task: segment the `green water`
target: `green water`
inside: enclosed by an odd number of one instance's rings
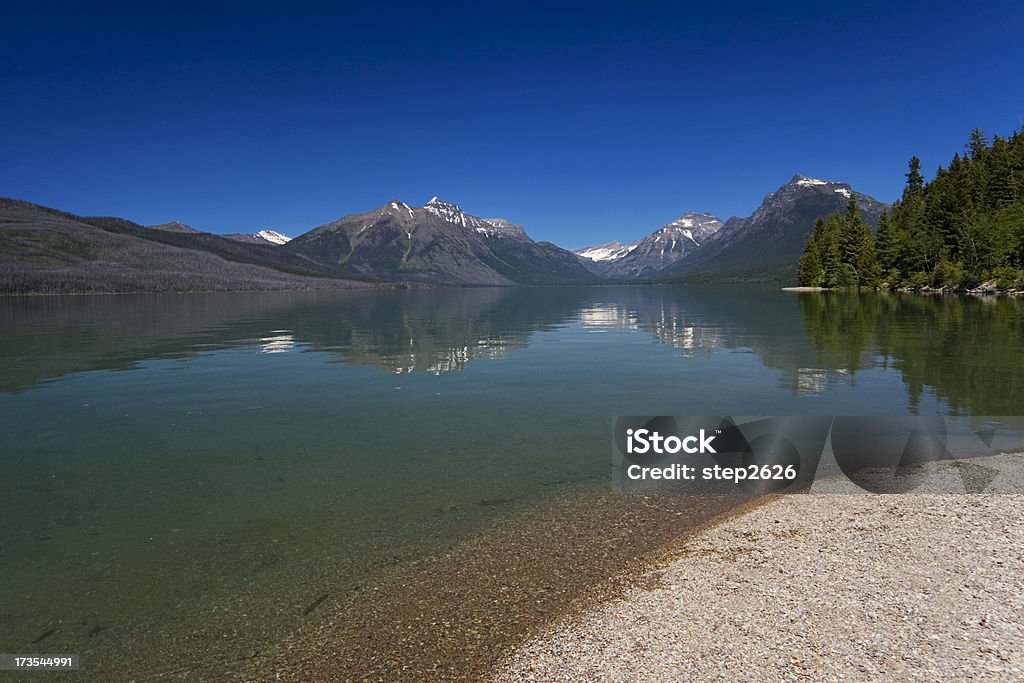
[[[589,287],[315,293],[3,298],[0,306],[0,652],[77,652],[100,661],[126,649],[143,658],[169,632],[223,609],[261,616],[263,636],[276,639],[302,622],[302,607],[326,586],[453,546],[492,521],[539,504],[561,489],[608,482],[611,417],[622,414],[866,415],[901,414],[1018,415],[1024,405],[1024,301],[872,294],[790,293],[759,287]]]

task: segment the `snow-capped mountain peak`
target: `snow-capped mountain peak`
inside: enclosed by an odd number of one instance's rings
[[[629,245],[614,242],[575,251],[578,256],[603,265],[594,271],[607,277],[636,277],[656,272],[686,257],[703,246],[704,242],[723,226],[722,221],[708,213],[687,212],[677,219],[666,224],[648,236]]]
[[[435,196],[423,206],[425,210],[452,223],[459,224],[465,227],[467,223],[466,219],[466,215],[458,205],[441,200]]]
[[[521,226],[517,226],[503,219],[483,219],[467,214],[458,205],[442,200],[435,196],[423,206],[425,210],[449,222],[486,235],[503,237],[518,236],[525,236],[525,231]]]
[[[447,218],[451,216],[457,216],[465,214],[459,205],[442,200],[435,196],[425,204],[423,208],[436,215]]]
[[[653,234],[655,235],[675,232],[683,234],[689,233],[688,237],[693,240],[693,233],[697,232],[704,236],[715,232],[723,224],[718,218],[708,213],[687,212],[679,218],[665,225]]]
[[[798,174],[796,174],[790,183],[801,186],[812,186],[833,184],[831,181],[813,178],[812,178]]]
[[[847,198],[851,197],[851,191],[850,186],[846,183],[813,178],[797,174],[793,178],[788,185],[800,188],[821,187],[830,190]]]

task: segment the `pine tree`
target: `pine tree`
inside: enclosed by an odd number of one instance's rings
[[[882,278],[887,278],[895,266],[893,238],[891,232],[889,213],[886,209],[881,214],[875,236],[877,261],[879,266]]]
[[[837,217],[840,222],[839,231],[839,245],[840,255],[843,263],[856,266],[860,249],[861,235],[860,236],[861,219],[859,209],[852,194],[848,200],[846,212],[842,215]]]
[[[920,159],[914,155],[909,162],[909,171],[906,175],[907,182],[898,212],[894,211],[895,224],[900,235],[898,259],[901,270],[907,276],[917,272],[930,270],[937,257],[937,245],[926,235],[925,214],[924,181],[920,171]]]
[[[961,234],[973,211],[973,202],[971,196],[971,185],[970,160],[956,153],[948,169],[940,169],[925,193],[925,220],[930,234],[938,238],[941,248],[954,260],[959,259],[961,244]]]
[[[1014,151],[1011,142],[998,136],[994,139],[989,158],[989,173],[985,203],[989,208],[997,209],[1011,204],[1023,194],[1024,186],[1018,186],[1017,178],[1024,178],[1021,168],[1024,164],[1014,165]]]
[[[924,184],[924,179],[920,171],[921,162],[919,157],[913,156],[909,162],[909,171],[905,175],[907,179],[907,183],[904,193],[905,198],[909,195],[919,194],[923,190]]]
[[[839,214],[832,214],[825,222],[820,245],[820,250],[823,268],[823,286],[831,288],[840,286],[843,280],[842,267],[839,245],[840,224],[841,220]]]
[[[972,160],[977,160],[980,155],[984,152],[988,146],[988,141],[981,129],[976,128],[970,132],[970,138],[966,148],[969,153]]]
[[[877,287],[880,282],[881,275],[876,250],[876,238],[869,225],[863,221],[858,221],[859,226],[857,230],[858,236],[858,251],[856,265],[859,280],[858,285],[865,287]]]
[[[801,286],[819,287],[823,285],[825,277],[821,249],[825,227],[824,220],[820,216],[816,221],[802,256],[799,261],[798,280]]]

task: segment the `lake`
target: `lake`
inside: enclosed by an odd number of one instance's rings
[[[441,289],[334,292],[0,298],[0,558],[0,652],[79,652],[84,673],[113,680],[162,675],[186,679],[198,670],[239,677],[263,671],[292,643],[322,637],[336,620],[363,618],[375,592],[394,593],[399,585],[424,588],[428,572],[452,572],[493,532],[504,538],[500,550],[516,557],[559,542],[527,543],[526,526],[544,527],[554,508],[587,516],[589,501],[609,501],[610,428],[615,415],[1016,415],[1024,403],[1024,300],[902,294],[791,292],[760,286],[602,287]],[[621,560],[651,547],[636,545]],[[650,530],[652,544],[667,532]]]

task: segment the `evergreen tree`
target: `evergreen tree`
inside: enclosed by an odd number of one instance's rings
[[[881,275],[876,250],[876,238],[869,225],[863,221],[858,221],[859,226],[857,230],[858,238],[858,249],[856,265],[859,280],[858,285],[865,287],[878,287]]]
[[[853,268],[844,256],[844,248],[850,249],[852,254],[853,248],[845,243],[849,240],[846,222],[842,214],[837,212],[830,215],[823,223],[819,230],[820,236],[818,244],[818,248],[822,265],[822,285],[831,288],[852,286],[857,275],[850,272]]]
[[[970,132],[970,138],[967,146],[967,150],[970,154],[971,160],[977,160],[980,154],[982,154],[988,145],[988,141],[981,129],[976,128]]]
[[[846,212],[836,218],[839,222],[839,251],[843,263],[856,267],[861,246],[861,219],[859,209],[852,194],[848,200]]]
[[[877,262],[883,278],[887,278],[895,266],[894,251],[894,245],[891,232],[889,213],[887,210],[883,210],[879,220],[875,238],[876,246],[876,254]]]
[[[924,179],[920,170],[921,162],[919,157],[913,156],[909,162],[909,170],[906,175],[907,182],[904,194],[905,198],[910,195],[918,194],[923,190],[924,184]]]
[[[940,250],[945,250],[954,259],[959,258],[961,233],[967,223],[972,212],[970,161],[966,158],[956,154],[948,169],[940,169],[925,195],[925,217],[929,233],[937,238],[940,243]]]
[[[813,229],[799,263],[798,280],[800,285],[804,286],[819,287],[823,285],[825,276],[821,250],[825,226],[824,220],[820,216],[816,221]]]
[[[1017,197],[1024,196],[1024,188],[1015,187],[1017,178],[1023,177],[1018,164],[1015,169],[1013,150],[1009,141],[997,136],[994,140],[991,150],[986,198],[986,206],[995,209],[1012,204]]]
[[[821,244],[821,255],[823,267],[823,285],[830,288],[840,286],[843,280],[842,263],[839,246],[839,237],[841,230],[841,217],[837,214],[832,214],[825,223]]]

